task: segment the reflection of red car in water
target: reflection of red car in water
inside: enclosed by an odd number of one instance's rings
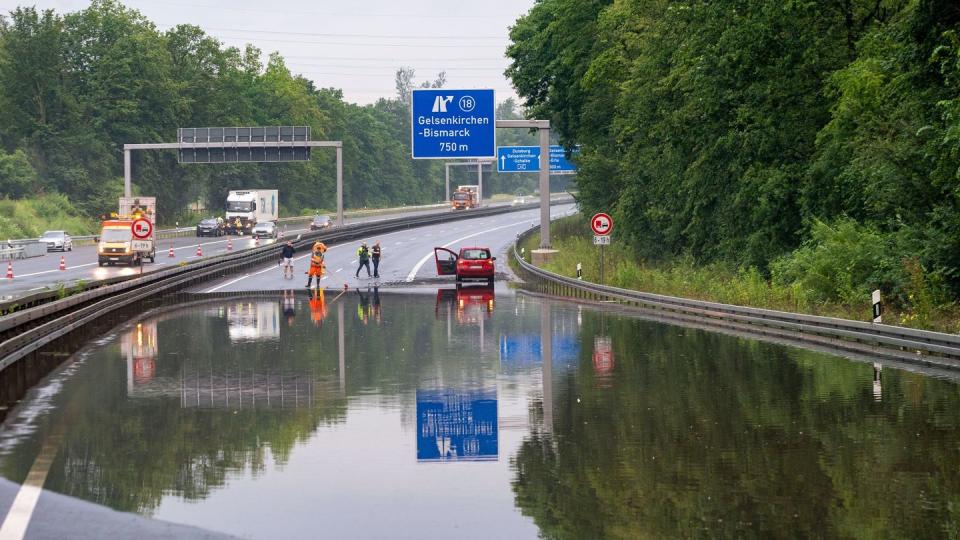
[[[445,304],[450,305],[454,308],[458,322],[462,324],[476,323],[483,317],[490,319],[494,310],[495,300],[494,287],[470,287],[472,288],[444,289],[438,289],[435,312],[438,318],[441,316],[440,307]]]
[[[493,285],[495,272],[495,259],[488,248],[480,247],[463,247],[458,254],[446,248],[435,247],[435,259],[438,275],[455,275],[458,283],[467,279],[486,280],[489,287]]]

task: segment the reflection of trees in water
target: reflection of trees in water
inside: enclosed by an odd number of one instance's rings
[[[537,522],[544,536],[553,538],[646,537],[942,537],[960,529],[960,414],[958,385],[896,370],[885,370],[882,401],[873,399],[871,367],[793,349],[636,321],[608,320],[617,359],[611,388],[597,382],[586,350],[577,371],[557,379],[554,390],[552,433],[535,432],[525,440],[514,460],[516,475],[513,485],[518,507]],[[584,326],[584,343],[593,338],[592,317]]]
[[[300,348],[284,350],[277,340],[231,346],[227,319],[194,313],[161,321],[158,326],[159,354],[155,378],[137,383],[128,395],[124,358],[113,346],[88,362],[62,393],[66,434],[58,456],[45,487],[120,510],[150,513],[165,495],[175,494],[189,500],[203,499],[226,482],[230,474],[261,474],[270,460],[280,468],[286,464],[295,445],[306,440],[322,425],[339,422],[345,417],[346,401],[336,387],[336,349],[325,353],[309,340]],[[208,406],[188,406],[178,391],[165,392],[169,383],[190,382],[199,374],[218,391],[232,385],[236,397],[240,383],[234,378],[218,379],[222,375],[240,373],[269,373],[247,381],[247,392],[270,390],[272,384],[285,377],[284,387],[291,388],[291,381],[310,380],[310,400],[294,395],[281,404],[279,399],[255,404],[225,401],[221,395]]]

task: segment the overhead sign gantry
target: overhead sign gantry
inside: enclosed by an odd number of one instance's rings
[[[310,141],[310,127],[304,126],[275,126],[271,127],[197,128],[178,128],[178,142],[167,143],[124,144],[124,192],[127,197],[132,196],[131,152],[135,150],[176,150],[181,164],[201,163],[286,162],[310,160],[310,148],[331,147],[336,149],[336,181],[337,227],[343,227],[342,141]]]

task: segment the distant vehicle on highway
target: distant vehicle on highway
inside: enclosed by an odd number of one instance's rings
[[[250,233],[253,227],[260,223],[269,222],[275,222],[279,216],[279,207],[278,190],[233,190],[228,193],[225,218],[227,231],[234,234]]]
[[[270,221],[258,223],[252,229],[251,233],[254,238],[271,238],[276,239],[278,234],[276,224]]]
[[[333,223],[329,215],[317,215],[312,219],[310,226],[310,230],[312,231],[325,229],[331,227]]]
[[[225,234],[225,226],[222,220],[215,218],[206,218],[199,222],[196,228],[196,237],[207,236],[214,236],[218,237]]]
[[[451,206],[453,210],[476,208],[480,205],[479,196],[479,185],[464,185],[457,188],[451,199]]]
[[[519,195],[515,197],[511,203],[511,206],[513,206],[525,204],[525,197],[521,195]]]
[[[438,276],[454,275],[458,284],[466,280],[484,280],[492,287],[494,280],[496,258],[492,256],[488,247],[464,247],[457,253],[442,247],[434,247],[435,259]]]
[[[48,251],[58,250],[63,251],[72,251],[72,238],[64,231],[45,231],[39,239],[39,242],[45,243]]]

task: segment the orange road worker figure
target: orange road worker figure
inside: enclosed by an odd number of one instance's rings
[[[313,245],[310,260],[310,266],[308,272],[308,281],[305,288],[311,289],[313,278],[316,277],[317,287],[319,287],[321,278],[322,278],[325,272],[324,255],[327,248],[322,242],[317,242]]]
[[[322,321],[326,316],[327,312],[325,302],[324,291],[320,289],[315,291],[315,293],[310,300],[309,303],[311,314],[311,320],[315,326],[322,326]]]

